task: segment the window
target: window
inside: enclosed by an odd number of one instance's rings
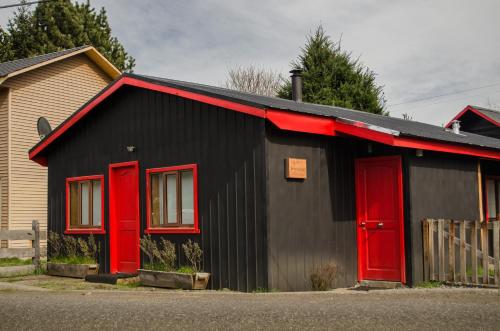
[[[70,178],[66,179],[66,202],[67,206],[66,233],[104,233],[103,217],[104,213],[104,194],[103,175],[97,176],[90,176]]]
[[[485,185],[486,217],[487,220],[500,220],[500,177],[485,177]]]
[[[146,171],[147,193],[147,226],[146,233],[199,233],[197,214],[197,169],[196,165],[185,165],[172,167],[149,169]]]

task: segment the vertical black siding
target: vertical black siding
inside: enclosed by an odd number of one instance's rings
[[[310,275],[314,268],[330,262],[335,263],[339,269],[334,286],[338,287],[351,286],[356,283],[357,269],[354,180],[354,158],[357,145],[344,139],[280,131],[269,124],[266,128],[266,145],[268,180],[268,237],[269,287],[284,290],[306,290],[311,288]],[[285,161],[287,157],[303,158],[307,159],[307,180],[286,180],[285,175]]]
[[[477,159],[428,152],[424,152],[424,156],[419,158],[412,155],[407,158],[409,182],[408,198],[410,212],[412,260],[413,271],[411,276],[413,284],[419,284],[423,279],[422,230],[422,220],[426,218],[437,218],[463,220],[479,220],[479,210]]]
[[[209,285],[213,288],[228,288],[245,291],[267,286],[267,277],[264,144],[264,120],[254,117],[170,95],[128,87],[124,87],[95,109],[48,150],[49,170],[49,229],[62,233],[65,226],[65,178],[84,175],[103,174],[105,178],[105,225],[108,233],[108,164],[134,160],[139,160],[140,176],[140,195],[141,233],[145,229],[146,217],[145,182],[145,169],[193,163],[198,164],[198,190],[200,235],[171,234],[161,235],[176,244],[180,264],[184,263],[180,245],[189,238],[201,243],[204,253],[203,269],[213,274]],[[107,235],[97,235],[102,245],[101,266],[105,271],[109,271],[109,243]],[[128,145],[136,146],[136,151],[132,153],[125,151]]]
[[[467,112],[467,113],[463,115],[460,119],[461,123],[461,130],[495,138],[500,138],[500,127],[475,114],[471,112]]]

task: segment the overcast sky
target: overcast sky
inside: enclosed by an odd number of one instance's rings
[[[500,4],[499,0],[368,1],[336,0],[281,1],[193,0],[176,1],[158,0],[90,0],[94,7],[105,7],[114,33],[124,45],[127,51],[136,58],[136,73],[217,85],[224,81],[228,68],[238,65],[256,65],[277,70],[288,75],[290,61],[296,58],[305,42],[305,36],[321,23],[334,41],[342,36],[343,48],[350,51],[377,74],[378,84],[383,85],[391,115],[398,116],[408,112],[415,120],[442,125],[468,104],[500,108]],[[13,10],[2,9],[0,13],[0,25],[4,26]],[[0,4],[15,3],[19,0],[0,0]]]

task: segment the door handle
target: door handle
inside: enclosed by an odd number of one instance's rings
[[[384,226],[383,222],[379,222],[377,225],[377,228],[383,228],[383,224]]]
[[[362,222],[361,221],[360,226],[364,228],[365,226],[366,228],[366,222]]]

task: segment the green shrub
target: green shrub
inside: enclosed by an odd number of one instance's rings
[[[176,256],[176,252],[175,245],[171,242],[161,237],[161,247],[159,247],[156,241],[152,239],[150,235],[145,235],[140,241],[140,247],[141,249],[147,257],[148,262],[144,263],[144,267],[149,270],[166,271],[171,271],[175,269]]]
[[[62,239],[64,247],[65,256],[70,257],[76,257],[77,255],[78,242],[77,241],[73,236],[62,236]]]
[[[50,249],[50,262],[58,263],[79,264],[96,264],[97,262],[100,250],[100,245],[96,243],[94,236],[91,234],[87,240],[67,235],[60,235],[57,233],[50,231],[48,235],[48,245]]]
[[[48,236],[48,244],[50,251],[50,256],[57,257],[61,256],[63,252],[63,243],[61,239],[61,237],[58,233],[51,231],[49,231]]]

